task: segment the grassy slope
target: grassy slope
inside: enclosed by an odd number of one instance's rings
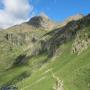
[[[86,50],[81,53],[80,55],[72,54],[71,53],[71,49],[73,41],[71,41],[61,46],[60,45],[62,54],[58,56],[52,60],[42,66],[41,68],[38,66],[40,62],[41,62],[48,57],[45,55],[43,55],[32,58],[28,64],[23,66],[13,68],[7,71],[8,70],[0,72],[0,86],[13,80],[14,80],[14,78],[19,76],[21,73],[25,72],[32,73],[31,76],[28,77],[20,81],[15,83],[19,88],[19,90],[52,90],[53,85],[55,84],[55,80],[52,77],[52,73],[53,73],[59,77],[60,79],[64,81],[64,89],[67,90],[90,90],[90,47]],[[6,60],[5,59],[4,63],[8,63],[11,61],[6,62]],[[10,56],[13,57],[13,55]],[[1,67],[0,70],[2,69]]]
[[[90,84],[89,77],[90,79],[90,62],[89,58],[90,60],[89,54],[90,56],[90,48],[84,52],[80,55],[79,56],[70,54],[71,53],[67,53],[70,51],[71,47],[71,43],[70,43],[66,45],[63,45],[62,48],[64,48],[64,52],[66,52],[61,55],[62,56],[57,57],[55,61],[52,61],[48,64],[46,64],[40,69],[35,68],[34,71],[37,71],[33,73],[32,76],[26,79],[21,81],[22,82],[17,83],[17,85],[20,89],[21,90],[22,87],[22,90],[51,90],[51,89],[53,86],[55,82],[52,77],[52,72],[56,74],[56,75],[61,78],[60,79],[64,81],[64,86],[65,90],[89,90],[88,84]],[[29,71],[29,73],[32,69],[31,70],[29,66],[25,66],[23,67],[19,67],[4,73],[2,73],[4,74],[0,76],[2,77],[0,81],[1,82],[6,82],[11,79],[12,81],[13,77],[17,76],[21,73],[25,71]],[[38,58],[39,60],[43,58],[45,57],[40,57]],[[51,71],[48,70],[52,70],[53,71]],[[48,72],[46,71],[50,71],[49,72]],[[34,59],[35,61],[35,58]]]
[[[73,55],[69,53],[67,52],[69,52],[71,48],[71,44],[69,44],[61,46],[64,48],[64,52],[66,52],[61,55],[62,56],[57,57],[55,61],[50,62],[50,63],[43,66],[42,69],[38,70],[29,78],[28,78],[17,84],[20,88],[21,89],[22,87],[22,90],[52,90],[52,88],[55,82],[52,77],[52,72],[56,74],[56,75],[61,78],[60,79],[64,81],[64,86],[65,90],[89,90],[90,88],[90,87],[87,86],[90,84],[89,77],[90,79],[90,62],[89,58],[90,60],[89,54],[90,56],[90,48],[84,52],[83,51],[82,55],[76,56],[78,55]]]

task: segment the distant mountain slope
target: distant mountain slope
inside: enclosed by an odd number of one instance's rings
[[[28,22],[23,23],[19,25],[16,25],[7,29],[6,31],[12,32],[10,31],[17,32],[30,32],[30,31],[39,29],[42,30],[48,30],[48,31],[53,29],[56,25],[53,21],[48,18],[45,14],[40,14],[40,15],[32,17]]]
[[[66,25],[68,22],[72,21],[76,21],[83,18],[85,16],[82,14],[76,14],[76,15],[68,17],[66,20],[59,24],[61,25],[58,26],[62,26],[61,27]]]

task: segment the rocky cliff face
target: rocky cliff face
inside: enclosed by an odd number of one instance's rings
[[[20,29],[20,26],[17,26],[14,27],[9,30],[7,30],[7,31],[4,35],[5,40],[9,43],[11,43],[9,44],[13,47],[15,46],[24,48],[23,49],[23,51],[27,51],[27,54],[33,56],[31,55],[35,56],[38,55],[42,53],[47,53],[48,57],[51,57],[55,55],[55,54],[58,50],[60,46],[61,45],[68,42],[72,40],[76,37],[76,38],[72,46],[73,48],[72,47],[72,52],[75,53],[77,52],[78,53],[82,52],[84,48],[85,49],[88,48],[90,41],[88,37],[88,31],[87,33],[85,29],[84,31],[86,32],[86,33],[81,36],[78,34],[77,36],[78,31],[83,28],[90,23],[90,15],[88,15],[82,18],[82,16],[79,17],[79,15],[75,16],[70,19],[70,23],[69,21],[65,26],[61,27],[61,26],[57,28],[52,30],[53,31],[48,31],[46,32],[45,30],[46,28],[49,29],[51,28],[49,24],[50,23],[51,23],[48,18],[49,17],[47,17],[43,15],[39,16],[37,16],[32,18],[27,24],[25,24],[26,26],[24,27],[24,23],[23,26],[22,24]],[[37,28],[37,30],[36,30],[31,27]],[[79,37],[84,37],[84,39],[79,38]],[[81,35],[81,32],[83,32],[83,30],[81,31],[80,32]],[[26,27],[27,25],[28,27],[27,29]],[[47,25],[47,26],[44,25],[48,24]],[[41,30],[39,29],[42,28]],[[29,26],[30,24],[30,28]],[[18,32],[17,30],[18,28]],[[24,29],[24,32],[23,30]],[[32,29],[34,30],[31,30]]]
[[[72,46],[72,53],[77,53],[79,55],[89,47],[90,43],[90,38],[87,30],[85,29],[83,30],[81,31],[83,32],[79,32],[76,36],[76,38]]]
[[[90,15],[87,16],[83,18],[75,16],[77,17],[75,21],[68,22],[67,25],[66,25],[62,27],[60,27],[51,31],[51,32],[45,34],[42,38],[43,39],[40,39],[38,44],[41,44],[38,46],[41,46],[37,49],[36,50],[37,52],[39,48],[39,52],[47,52],[49,57],[52,57],[57,51],[59,47],[59,46],[72,40],[75,38],[76,38],[73,45],[73,53],[78,52],[78,53],[84,51],[82,50],[88,48],[89,44],[89,42],[90,42],[88,37],[89,37],[87,33],[89,32],[87,30],[83,30],[81,29],[85,27],[86,27],[86,26],[90,20]],[[78,37],[81,35],[81,37],[85,38],[84,39],[80,39],[80,41]],[[79,32],[79,30],[82,30],[82,31]],[[79,33],[81,34],[79,36],[78,32]],[[77,49],[76,51],[74,50]]]

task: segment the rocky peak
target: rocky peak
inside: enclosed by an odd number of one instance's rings
[[[68,23],[72,21],[76,21],[83,18],[85,16],[82,14],[77,14],[73,16],[71,16],[65,20],[65,21],[60,24],[61,27],[66,25]]]
[[[43,12],[42,12],[38,15],[41,16],[42,18],[49,19],[47,15]]]
[[[84,17],[84,15],[82,14],[75,14],[77,15],[71,16],[65,21],[70,21],[75,20],[75,21],[80,19]]]
[[[46,14],[42,13],[41,13],[37,16],[32,17],[28,23],[29,24],[36,28],[41,28],[48,29],[52,29],[54,27],[54,23],[50,20]]]

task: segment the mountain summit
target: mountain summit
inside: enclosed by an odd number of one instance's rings
[[[50,20],[46,14],[42,13],[40,13],[40,15],[32,17],[29,21],[28,24],[32,25],[33,27],[38,28],[51,29],[55,26],[54,22]]]
[[[75,21],[80,19],[84,17],[84,15],[82,14],[77,14],[73,16],[71,16],[66,20],[69,21],[75,20]]]
[[[59,24],[61,27],[66,25],[68,23],[72,21],[76,21],[81,19],[85,17],[84,16],[83,14],[78,14],[71,16],[64,20],[65,21]]]

